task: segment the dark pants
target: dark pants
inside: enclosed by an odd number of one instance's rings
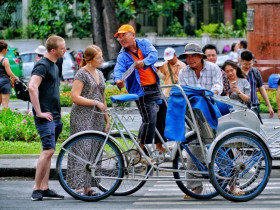
[[[161,99],[161,94],[159,88],[157,84],[153,84],[153,85],[146,86],[142,86],[143,92],[144,90],[145,95],[139,98],[139,99],[136,103],[142,118],[142,123],[140,127],[138,137],[141,141],[140,143],[143,144],[151,144],[155,136],[155,130],[157,119],[157,113],[159,109],[157,101]]]
[[[263,123],[260,115],[260,111],[259,104],[250,104],[249,107],[258,117],[261,123],[262,125]]]
[[[164,141],[166,142],[167,141],[164,137],[165,124],[166,118],[167,107],[164,101],[163,100],[162,104],[158,104],[159,108],[159,112],[158,110],[157,115],[156,127]],[[155,136],[155,143],[159,143],[161,142],[160,138],[156,135]]]

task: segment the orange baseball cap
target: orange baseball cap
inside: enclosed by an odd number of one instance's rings
[[[131,25],[125,24],[126,25],[122,25],[118,30],[118,32],[113,36],[116,37],[118,36],[118,34],[123,33],[130,32],[135,33],[135,31],[133,27]]]

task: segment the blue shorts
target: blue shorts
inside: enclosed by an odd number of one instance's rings
[[[60,120],[47,121],[39,123],[36,124],[36,128],[40,136],[40,137],[42,144],[43,150],[55,149],[56,143],[57,140],[59,135],[62,131],[63,124],[61,120],[59,119]]]

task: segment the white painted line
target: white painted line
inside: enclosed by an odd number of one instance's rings
[[[183,200],[182,198],[182,201],[176,202],[134,202],[133,205],[191,205],[195,204],[204,205],[210,204],[217,203],[217,200],[210,201],[201,201]],[[246,202],[242,202],[242,206],[256,205],[271,204],[279,204],[280,206],[280,201],[270,201],[272,200],[266,201],[258,201],[252,200],[254,201]],[[225,200],[223,203],[223,204],[228,203],[233,203],[230,201]],[[247,208],[245,209],[247,210]],[[209,206],[208,207],[209,209]]]

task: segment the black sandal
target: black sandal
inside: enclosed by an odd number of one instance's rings
[[[101,195],[101,193],[97,193],[97,192],[93,190],[89,190],[91,191],[87,191],[89,192],[85,195],[90,196],[97,196]]]

